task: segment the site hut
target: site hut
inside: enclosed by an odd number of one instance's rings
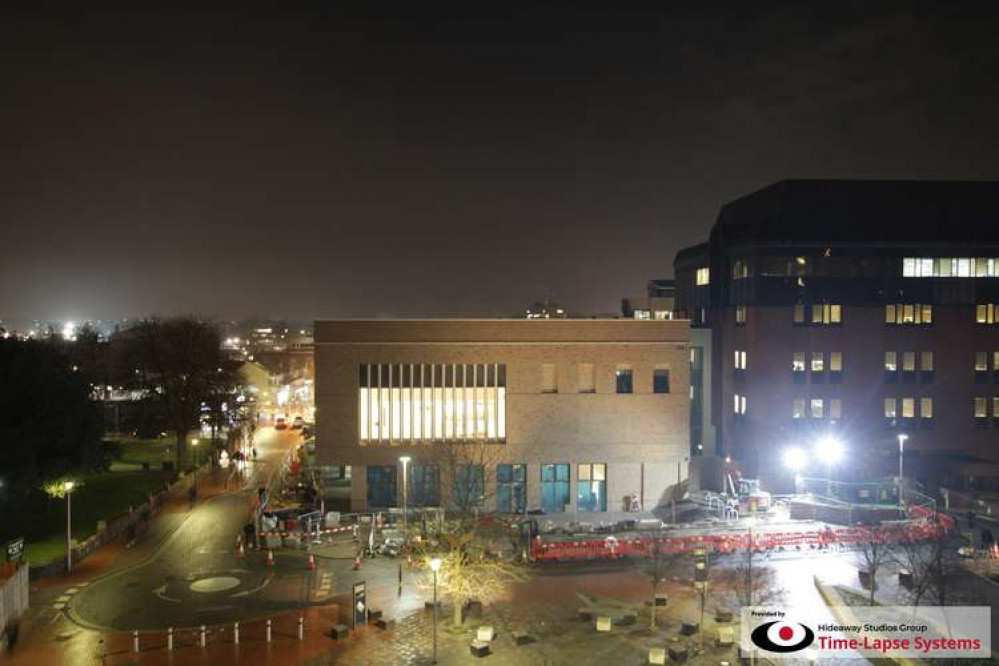
[[[689,424],[689,322],[617,319],[501,320],[388,319],[384,320],[325,320],[316,322],[317,463],[322,467],[328,504],[352,511],[373,511],[403,505],[400,457],[408,455],[408,506],[453,509],[471,498],[476,512],[521,513],[540,510],[555,521],[609,521],[662,506],[687,475]]]

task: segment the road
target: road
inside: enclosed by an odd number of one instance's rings
[[[294,599],[282,601],[268,598],[267,588],[282,577],[282,573],[251,566],[237,556],[234,540],[248,520],[248,507],[255,489],[265,484],[289,450],[301,440],[297,431],[279,431],[264,427],[254,437],[259,459],[248,465],[240,484],[231,490],[199,502],[172,533],[158,544],[138,544],[148,551],[140,562],[111,569],[78,593],[66,610],[70,618],[87,628],[139,629],[161,629],[169,626],[186,627],[250,618],[294,607]]]

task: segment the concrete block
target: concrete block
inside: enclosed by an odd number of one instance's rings
[[[369,622],[373,622],[376,620],[381,618],[383,614],[382,610],[369,607],[368,614]]]
[[[728,647],[734,643],[734,628],[731,626],[718,627],[718,642],[719,646]]]
[[[686,662],[688,658],[688,650],[684,647],[670,647],[668,650],[670,661],[679,663]]]
[[[395,625],[395,620],[389,619],[383,617],[379,617],[374,623],[377,628],[383,630],[393,630]]]
[[[523,645],[527,645],[536,642],[536,639],[531,635],[524,632],[513,632],[513,637],[515,644],[519,646]]]
[[[695,635],[699,629],[699,623],[694,621],[686,621],[681,624],[681,634],[687,636]]]
[[[332,627],[331,632],[331,638],[335,640],[341,640],[347,638],[349,634],[349,628],[345,625],[339,624]]]
[[[494,640],[496,633],[493,627],[489,625],[483,625],[477,628],[477,634],[476,638],[480,641],[490,641]]]
[[[668,605],[669,598],[668,595],[662,594],[656,594],[654,601],[654,605],[658,607],[664,607]]]
[[[617,619],[616,624],[619,626],[632,626],[636,624],[638,617],[637,612],[632,612],[624,613],[624,615]]]
[[[715,620],[720,623],[729,623],[733,621],[733,612],[728,610],[718,609],[715,613]]]
[[[661,666],[666,664],[667,651],[665,647],[654,647],[649,647],[648,664],[655,666]]]
[[[596,617],[596,630],[599,632],[610,632],[612,625],[612,621],[610,617]]]
[[[588,622],[593,620],[595,615],[594,610],[587,608],[581,608],[577,610],[577,615],[579,619]]]
[[[490,645],[487,641],[473,640],[470,644],[470,652],[472,656],[480,658],[490,655]]]

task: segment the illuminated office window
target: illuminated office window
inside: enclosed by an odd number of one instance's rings
[[[975,316],[976,323],[990,325],[998,323],[997,315],[999,315],[999,308],[997,308],[996,304],[988,303],[990,304],[980,304],[976,305]]]
[[[843,359],[842,352],[830,352],[829,363],[829,371],[835,373],[842,372],[843,364]]]
[[[505,441],[505,400],[506,369],[504,364],[362,364],[359,369],[358,415],[360,440],[364,442],[457,441]]]
[[[792,417],[795,419],[801,419],[805,417],[805,403],[804,399],[794,399],[792,405]]]
[[[902,417],[905,418],[910,419],[915,417],[915,397],[904,397],[901,399],[902,405]]]
[[[792,360],[792,371],[796,373],[801,373],[805,372],[805,352],[794,352]]]
[[[812,352],[811,359],[811,371],[814,373],[819,373],[823,372],[825,368],[824,357],[824,352]]]
[[[897,412],[897,399],[892,397],[890,398],[884,398],[884,416],[887,418],[892,419],[896,418]]]
[[[928,304],[922,304],[911,303],[907,304],[886,304],[885,317],[886,324],[901,325],[927,325],[932,324],[933,318],[932,305]]]
[[[695,285],[700,286],[708,285],[710,282],[710,269],[707,267],[696,268],[695,277]]]
[[[987,411],[987,399],[984,397],[974,397],[974,414],[975,418],[985,418],[988,416]]]
[[[812,418],[824,418],[824,403],[823,399],[819,398],[812,398],[810,401],[810,414]]]
[[[884,368],[886,372],[897,372],[897,353],[894,351],[886,351],[885,353]]]
[[[933,397],[922,397],[920,400],[920,418],[929,419],[933,418]]]
[[[984,351],[978,351],[975,355],[975,359],[974,370],[977,372],[988,372],[988,352]]]

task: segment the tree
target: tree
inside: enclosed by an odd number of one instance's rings
[[[868,528],[864,537],[858,544],[858,557],[869,577],[869,586],[870,590],[869,605],[873,606],[875,593],[877,573],[882,567],[893,559],[896,541],[900,535],[896,528],[884,525]]]
[[[441,559],[441,566],[437,574],[437,587],[452,599],[453,607],[453,621],[456,626],[463,625],[462,609],[467,602],[474,599],[484,603],[490,603],[504,597],[508,593],[510,584],[525,579],[522,572],[514,563],[497,558],[488,548],[489,536],[479,530],[469,529],[466,520],[448,520],[440,524],[437,532],[427,539],[415,542],[419,560],[426,564],[426,573],[419,582],[421,588],[432,589],[434,578],[429,569],[429,561],[433,558]]]
[[[135,369],[135,380],[159,399],[163,404],[176,434],[176,458],[178,469],[184,469],[187,461],[188,434],[198,426],[202,403],[231,389],[238,381],[237,365],[226,358],[221,347],[221,334],[215,325],[189,316],[163,319],[153,318],[141,322],[123,332],[122,338],[129,341],[132,365]]]
[[[492,502],[497,463],[501,461],[502,446],[480,442],[439,442],[433,446],[431,457],[438,470],[440,477],[443,504],[451,516],[461,521],[473,520],[484,507]]]
[[[650,580],[652,596],[651,600],[650,629],[656,629],[657,611],[656,601],[660,584],[665,581],[667,574],[679,567],[688,555],[682,552],[669,550],[663,540],[663,534],[661,530],[657,537],[651,539],[647,547],[649,559],[646,564],[645,571]]]
[[[90,387],[66,355],[55,345],[45,342],[0,340],[0,443],[0,471],[11,485],[29,487],[69,474],[98,469],[102,460],[100,444],[103,422],[101,408],[91,398]]]

